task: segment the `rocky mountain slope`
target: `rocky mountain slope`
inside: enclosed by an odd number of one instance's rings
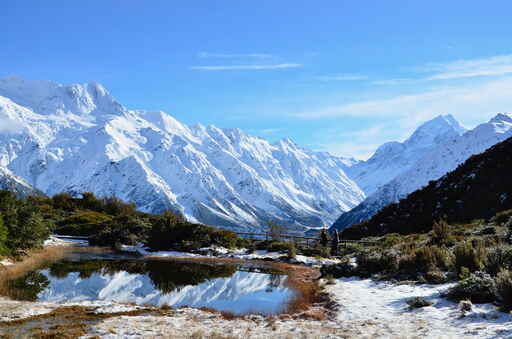
[[[471,156],[482,152],[495,144],[512,136],[512,115],[502,113],[497,115],[488,122],[482,124],[471,130],[459,135],[462,130],[457,128],[450,132],[441,135],[434,138],[437,142],[432,143],[430,148],[416,156],[411,166],[404,166],[405,170],[399,173],[390,181],[380,187],[355,208],[341,215],[332,227],[340,230],[368,219],[388,204],[399,201],[410,193],[428,184],[429,181],[437,179],[448,172],[453,170]],[[415,137],[416,133],[404,143],[405,144]],[[433,119],[429,124],[438,119]],[[378,155],[379,150],[373,158]],[[389,157],[392,162],[393,157]],[[421,130],[423,126],[417,131]]]
[[[462,223],[481,218],[487,219],[493,216],[498,212],[512,208],[512,144],[512,138],[508,138],[492,147],[483,153],[472,156],[455,170],[448,173],[438,180],[432,181],[425,187],[412,193],[398,203],[386,206],[368,221],[346,228],[343,232],[343,236],[349,238],[357,238],[388,233],[397,233],[406,234],[424,232],[431,229],[434,221],[444,218],[450,223]],[[497,123],[494,118],[491,123]]]
[[[61,192],[76,194],[90,190],[98,196],[116,196],[124,200],[134,202],[142,211],[159,212],[168,209],[181,213],[192,221],[233,229],[261,229],[267,221],[275,221],[297,230],[330,225],[341,211],[347,211],[364,199],[364,192],[343,172],[347,159],[300,148],[287,138],[273,144],[246,134],[238,129],[225,129],[203,125],[186,126],[164,112],[129,110],[120,105],[100,84],[62,85],[47,81],[29,81],[14,77],[0,79],[0,164],[33,186],[50,195]]]

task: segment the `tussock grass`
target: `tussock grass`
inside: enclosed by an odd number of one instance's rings
[[[102,313],[95,313],[94,308],[81,306],[69,306],[58,308],[48,313],[33,316],[22,319],[0,322],[0,333],[3,337],[26,338],[24,337],[45,338],[76,338],[86,335],[87,328],[95,323],[105,319],[123,316],[136,316],[146,314],[159,314],[159,309],[140,309],[122,312]]]
[[[70,249],[69,247],[58,246],[54,246],[30,251],[22,260],[17,262],[13,265],[8,266],[1,268],[0,283],[0,295],[10,296],[12,291],[9,288],[8,281],[19,278],[26,274],[26,273],[39,267],[45,263],[61,259],[69,253]]]
[[[27,255],[17,259],[19,260],[12,265],[0,267],[0,295],[10,297],[16,299],[16,294],[17,292],[10,287],[9,281],[22,277],[29,272],[34,270],[42,266],[47,263],[53,262],[62,259],[73,252],[103,252],[107,249],[90,247],[86,248],[63,246],[52,246],[39,249],[30,250]]]

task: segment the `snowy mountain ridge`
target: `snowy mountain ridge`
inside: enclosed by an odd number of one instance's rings
[[[387,142],[380,146],[373,155],[366,161],[361,161],[346,169],[347,173],[361,188],[367,196],[372,194],[385,183],[390,181],[400,174],[405,172],[413,166],[426,154],[436,149],[445,143],[463,134],[466,130],[450,115],[441,115],[433,119],[424,123],[407,139],[403,142]]]
[[[276,221],[298,231],[331,224],[341,211],[347,211],[364,199],[364,194],[343,170],[350,161],[324,152],[304,150],[287,138],[273,144],[259,138],[250,136],[237,129],[221,129],[214,126],[186,126],[164,112],[125,109],[100,84],[62,85],[46,81],[29,81],[14,77],[0,79],[0,140],[0,164],[33,186],[49,195],[61,192],[76,194],[89,191],[99,196],[115,195],[124,200],[134,202],[142,211],[159,212],[168,209],[181,213],[192,221],[233,229],[248,229],[261,230],[267,221]]]
[[[488,122],[479,125],[473,129],[466,132],[461,135],[446,134],[447,138],[419,156],[414,163],[391,180],[380,187],[355,208],[341,215],[332,227],[342,229],[368,219],[388,204],[398,201],[414,191],[428,184],[429,181],[438,179],[447,173],[453,170],[473,155],[483,152],[492,146],[512,136],[512,115],[505,113],[499,113]]]

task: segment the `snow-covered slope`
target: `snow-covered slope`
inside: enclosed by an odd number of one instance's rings
[[[124,108],[100,84],[62,85],[46,81],[27,81],[16,77],[0,78],[0,164],[35,187],[50,195],[65,191],[75,194],[88,191],[100,196],[115,195],[122,199],[136,203],[141,210],[159,212],[168,209],[182,213],[190,220],[227,228],[244,228],[261,229],[266,221],[273,220],[299,230],[331,224],[341,211],[347,211],[364,199],[364,194],[344,172],[347,160],[327,153],[310,151],[299,147],[290,140],[284,139],[274,144],[248,135],[237,129],[221,129],[214,126],[186,126],[164,112],[135,111]]]
[[[414,191],[426,185],[430,180],[434,180],[453,170],[471,156],[482,152],[499,142],[512,136],[512,114],[500,113],[486,123],[481,124],[460,136],[454,135],[444,140],[418,158],[414,164],[370,195],[360,204],[352,210],[341,215],[339,219],[332,226],[337,229],[343,229],[351,225],[370,218],[386,205],[398,201]]]
[[[366,161],[359,162],[350,167],[346,170],[349,177],[353,179],[365,193],[368,196],[372,194],[380,187],[406,171],[412,167],[426,154],[438,148],[444,144],[462,135],[466,130],[450,115],[441,115],[421,125],[408,139],[403,142],[387,142],[380,146],[371,158]]]

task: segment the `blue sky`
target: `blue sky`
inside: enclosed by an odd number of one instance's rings
[[[329,150],[335,154],[365,158],[384,141],[402,140],[420,123],[436,115],[450,113],[469,128],[501,111],[512,111],[512,26],[510,22],[511,1],[328,1],[238,1],[193,1],[108,1],[1,1],[0,16],[3,28],[0,33],[0,76],[16,75],[29,79],[47,79],[62,83],[97,81],[101,83],[127,108],[164,110],[184,123],[214,124],[220,127],[238,127],[249,133],[273,140],[288,136],[306,148]]]

